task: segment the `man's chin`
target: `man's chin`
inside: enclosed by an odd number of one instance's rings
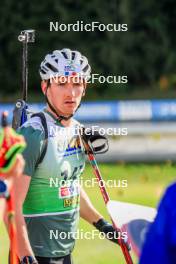
[[[61,115],[68,116],[73,115],[77,109],[77,106],[73,105],[71,106],[70,104],[68,107],[68,105],[64,107],[63,107],[61,112],[60,109],[57,109],[57,110]]]
[[[68,106],[66,110],[65,108],[65,114],[68,115],[74,114],[77,109],[77,107],[73,106],[69,106],[69,108]]]
[[[69,116],[74,114],[76,110],[75,108],[74,110],[66,111],[64,112],[64,116]]]

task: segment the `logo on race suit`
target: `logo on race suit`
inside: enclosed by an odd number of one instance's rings
[[[68,198],[74,196],[79,195],[79,187],[77,186],[64,187],[66,186],[62,187],[60,187],[59,192],[59,197],[62,198]]]
[[[69,156],[80,153],[82,152],[81,147],[81,146],[80,142],[76,136],[72,138],[69,142],[68,144],[68,141],[66,141],[63,143],[60,141],[58,141],[57,148],[60,156],[65,156],[63,157]]]
[[[66,152],[64,156],[67,156],[71,154],[72,156],[72,154],[76,154],[77,152],[79,153],[81,149],[81,145],[80,142],[77,137],[73,137],[69,143],[65,151]]]
[[[67,198],[63,200],[64,206],[65,207],[72,207],[70,206],[74,207],[78,205],[80,200],[79,196],[74,196],[76,197],[68,198]]]

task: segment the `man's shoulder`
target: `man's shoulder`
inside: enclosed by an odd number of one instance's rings
[[[41,120],[42,119],[38,116],[33,116],[29,118],[20,128],[20,129],[29,128],[29,127],[33,129],[34,130],[39,130],[43,131],[44,130]]]
[[[26,140],[28,138],[34,140],[34,141],[39,140],[43,140],[45,133],[44,127],[43,126],[41,122],[41,120],[39,116],[33,116],[35,117],[30,117],[18,130],[18,132],[24,136]]]

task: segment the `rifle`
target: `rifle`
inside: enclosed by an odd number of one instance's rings
[[[22,42],[23,47],[22,54],[22,99],[18,99],[15,105],[15,107],[13,111],[13,116],[12,127],[16,130],[27,120],[28,110],[27,100],[28,86],[28,43],[34,43],[35,41],[35,30],[31,29],[30,30],[26,30],[22,31],[18,37],[18,39],[21,43]]]

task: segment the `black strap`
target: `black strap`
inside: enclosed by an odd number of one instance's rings
[[[36,117],[36,116],[40,118],[42,126],[43,126],[44,130],[44,143],[43,148],[41,154],[36,163],[36,167],[35,165],[36,168],[43,160],[45,156],[47,150],[48,142],[48,129],[47,125],[46,118],[43,112],[38,112],[40,113],[36,113],[31,116],[32,117]]]
[[[38,264],[50,264],[54,263],[59,264],[73,264],[71,255],[68,255],[64,257],[50,257],[52,258],[46,257],[40,257],[36,256],[36,258],[38,262]]]
[[[106,136],[100,134],[99,131],[92,131],[92,129],[90,128],[85,129],[85,127],[82,127],[81,130],[82,139],[88,144],[90,149],[85,151],[87,152],[86,153],[94,152],[92,153],[97,154],[101,154],[106,153],[109,149],[109,145],[108,140]],[[101,144],[96,146],[97,140],[102,140]],[[87,133],[88,132],[90,133]]]

